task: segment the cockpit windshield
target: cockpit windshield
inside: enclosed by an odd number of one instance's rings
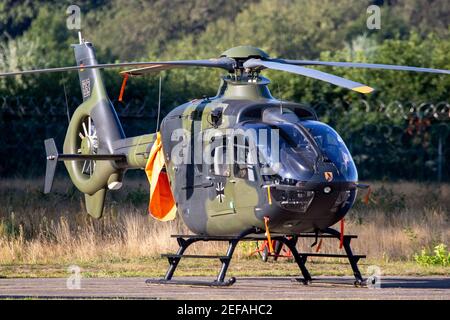
[[[346,181],[357,181],[357,171],[351,156],[343,140],[331,127],[318,121],[306,120],[296,124],[290,123],[271,123],[247,122],[242,125],[244,135],[252,141],[251,145],[255,146],[254,156],[250,157],[254,164],[258,164],[263,179],[275,180],[285,184],[295,184],[300,181],[308,181],[316,171],[319,159],[332,163]]]
[[[243,125],[247,136],[251,136],[255,143],[257,155],[256,159],[261,169],[262,176],[275,176],[281,183],[285,182],[290,184],[294,184],[298,181],[304,181],[308,179],[313,175],[316,162],[317,162],[318,154],[314,147],[302,131],[294,124],[279,124],[253,123],[254,122]]]
[[[349,181],[357,181],[358,177],[356,168],[352,159],[351,155],[344,142],[337,132],[327,125],[321,122],[308,120],[309,121],[302,121],[302,125],[306,128],[314,139],[321,150],[325,161],[329,161],[333,163],[342,175]]]

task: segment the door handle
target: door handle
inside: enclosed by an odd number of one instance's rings
[[[197,188],[206,188],[211,187],[215,184],[212,182],[206,182],[199,184],[195,185],[187,186],[182,187],[182,190]]]
[[[204,188],[206,188],[214,186],[214,183],[213,182],[205,182],[200,185]]]

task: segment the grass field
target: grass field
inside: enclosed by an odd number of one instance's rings
[[[42,180],[9,179],[0,181],[0,276],[13,277],[65,276],[69,265],[76,264],[82,268],[84,276],[162,276],[168,263],[158,256],[162,253],[173,252],[177,247],[175,240],[169,238],[170,234],[188,232],[178,218],[175,222],[161,223],[150,218],[146,212],[148,197],[148,185],[144,179],[128,181],[121,191],[109,194],[104,218],[96,222],[84,213],[83,197],[67,180],[57,182],[51,195],[42,194]],[[368,258],[361,263],[363,274],[368,265],[378,265],[384,274],[399,275],[418,275],[423,274],[450,275],[449,265],[419,265],[413,257],[423,249],[430,251],[438,244],[449,245],[450,227],[449,217],[450,205],[450,184],[422,184],[405,182],[393,183],[373,183],[373,195],[368,205],[362,203],[360,194],[357,203],[346,218],[346,232],[358,234],[359,238],[353,242],[354,252],[367,254]],[[296,265],[284,259],[278,262],[263,263],[255,256],[249,258],[249,252],[257,248],[255,243],[246,243],[239,247],[229,273],[235,275],[294,275],[298,273]],[[351,275],[351,271],[345,261],[311,259],[310,268],[313,275]],[[217,271],[218,263],[207,261],[187,261],[180,264],[178,275],[212,275]],[[226,248],[218,243],[195,244],[191,252],[223,254]],[[337,240],[324,240],[321,252],[339,252]],[[303,252],[310,249],[311,239],[302,239],[299,244]]]

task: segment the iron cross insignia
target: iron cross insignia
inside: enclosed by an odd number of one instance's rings
[[[223,183],[222,182],[218,182],[216,188],[216,197],[219,201],[221,204],[224,200],[225,196]]]

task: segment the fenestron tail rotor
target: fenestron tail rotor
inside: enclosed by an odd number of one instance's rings
[[[92,155],[96,155],[98,152],[98,145],[99,143],[97,133],[94,122],[90,116],[88,116],[81,122],[81,126],[79,129],[78,137],[80,138],[79,143],[77,150],[77,154]],[[81,173],[88,176],[92,176],[96,165],[96,161],[92,159],[86,159],[81,166]]]

